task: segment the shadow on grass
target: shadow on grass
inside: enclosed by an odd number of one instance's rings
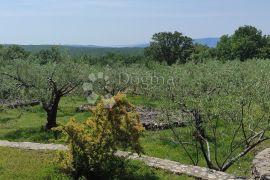
[[[160,179],[154,170],[154,169],[147,167],[144,163],[137,161],[130,161],[125,165],[127,166],[125,171],[127,171],[118,178],[121,179],[140,180],[156,180]]]
[[[81,167],[76,171],[72,172],[70,172],[66,175],[70,175],[73,179],[79,179],[86,180],[90,179],[97,180],[105,180],[103,179],[112,180],[116,180],[114,179],[121,180],[156,180],[161,179],[159,173],[157,173],[157,170],[151,168],[146,165],[142,162],[141,162],[134,160],[129,160],[125,161],[124,159],[120,158],[114,158],[116,159],[111,159],[108,164],[104,164],[101,169],[98,170],[100,171],[90,171],[86,170]],[[60,171],[61,173],[61,169],[59,169]]]
[[[9,122],[12,121],[16,121],[16,120],[21,118],[22,114],[21,112],[18,116],[14,117],[3,117],[5,118],[0,117],[0,124],[4,124]]]
[[[16,120],[16,118],[4,117],[6,118],[0,118],[0,124],[4,124],[14,120]]]
[[[4,135],[3,138],[10,141],[23,141],[38,142],[47,143],[56,140],[60,138],[60,136],[58,133],[51,131],[46,130],[42,127],[38,128],[21,128],[14,131],[12,131]]]

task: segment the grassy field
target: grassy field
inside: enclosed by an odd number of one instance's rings
[[[71,179],[70,177],[61,172],[57,164],[57,152],[48,152],[42,151],[24,150],[9,148],[4,148],[0,147],[0,179],[10,179],[8,180],[17,179],[27,180],[32,179],[59,179],[63,180],[67,179]],[[147,180],[168,179],[174,180],[189,179],[193,179],[186,176],[177,176],[163,171],[150,168],[145,165],[141,163],[136,161],[131,161],[133,162],[128,162],[127,171],[126,175],[124,175],[119,179],[143,179]]]
[[[33,107],[27,107],[16,109],[0,111],[0,139],[4,139],[12,141],[19,141],[42,142],[56,142],[61,143],[62,141],[55,138],[55,134],[51,132],[45,131],[43,127],[46,123],[46,114],[44,110],[39,106]],[[85,99],[77,97],[64,97],[60,103],[60,107],[59,107],[57,119],[59,123],[64,123],[68,122],[71,118],[75,118],[78,121],[84,121],[90,116],[90,112],[76,113],[75,111],[76,107],[82,104],[87,104],[87,101]],[[160,103],[147,101],[140,97],[130,97],[131,102],[136,105],[143,105],[147,106],[158,107]]]
[[[0,112],[0,140],[21,141],[42,142],[46,143],[50,142],[57,143],[63,143],[60,137],[51,132],[47,132],[42,128],[46,121],[46,116],[42,109],[38,106],[35,107],[7,110]],[[146,131],[141,139],[141,142],[146,155],[177,161],[181,163],[187,164],[191,163],[189,159],[179,145],[175,144],[168,140],[172,135],[170,130],[163,130],[161,131]],[[76,97],[67,97],[62,100],[61,103],[58,115],[58,122],[62,123],[66,123],[69,119],[73,117],[80,121],[87,119],[90,115],[90,112],[80,113],[75,113],[75,107],[81,104],[87,103],[84,99]],[[249,176],[251,172],[251,163],[254,156],[257,151],[264,148],[264,146],[269,146],[269,143],[261,146],[242,159],[228,170],[229,173],[241,176]],[[20,153],[24,153],[30,157],[32,153],[33,158],[28,161],[36,161],[32,159],[39,158],[39,153],[41,160],[46,156],[45,160],[55,159],[55,154],[51,153],[46,153],[28,151],[12,150],[9,152],[14,153],[5,156],[16,156],[21,157]],[[36,162],[32,165],[39,169],[33,170],[38,172],[37,174],[44,177],[55,169],[53,163],[49,161],[45,161],[41,164],[35,165]],[[131,102],[136,105],[141,105],[158,107],[160,104],[157,102],[151,102],[140,97],[130,97]],[[156,176],[167,176],[167,174],[159,171]],[[0,170],[5,166],[5,161],[2,159]],[[205,166],[204,161],[200,160],[199,165],[201,166]],[[9,149],[1,149],[1,153],[3,151],[8,154]],[[25,159],[19,160],[20,163],[29,160]],[[153,171],[146,168],[146,170],[141,170],[144,172]],[[7,176],[13,173],[4,172],[4,174],[8,173]],[[47,168],[40,168],[45,166]]]
[[[37,179],[69,179],[68,177],[58,171],[56,163],[53,161],[57,158],[57,154],[54,152],[31,151],[16,149],[8,148],[4,148],[0,147],[0,179]]]

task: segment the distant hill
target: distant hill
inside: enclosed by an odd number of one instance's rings
[[[126,55],[132,55],[136,56],[139,55],[143,55],[144,51],[144,48],[149,46],[149,43],[142,43],[140,44],[130,45],[112,46],[108,47],[104,46],[88,45],[19,45],[22,47],[26,50],[34,53],[38,52],[43,49],[48,49],[54,46],[58,46],[61,50],[66,51],[72,55],[90,55],[96,57],[103,56],[109,53],[112,53]],[[219,40],[219,38],[203,38],[199,39],[194,39],[193,42],[196,43],[209,46],[210,47],[216,47],[217,44]],[[9,44],[5,44],[5,46],[9,46]]]
[[[135,47],[124,47],[120,48],[112,47],[106,47],[91,45],[58,45],[56,46],[60,48],[60,50],[65,51],[72,55],[76,56],[85,55],[90,55],[94,57],[98,57],[103,56],[109,53],[119,54],[124,55],[133,55],[135,56],[139,55],[143,55],[144,50],[143,48]],[[55,45],[19,45],[22,47],[26,50],[31,52],[36,53],[43,49],[48,49],[54,46]]]
[[[198,39],[194,39],[193,42],[198,44],[207,45],[207,46],[212,48],[216,47],[219,40],[219,38],[202,38]]]
[[[140,48],[145,48],[149,46],[149,43],[143,43],[141,44],[130,45],[133,47]]]

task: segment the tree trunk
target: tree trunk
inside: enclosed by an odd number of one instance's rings
[[[195,123],[195,133],[197,141],[199,142],[201,151],[207,164],[208,168],[216,170],[220,170],[216,167],[215,167],[211,160],[210,155],[210,150],[205,147],[205,144],[207,144],[207,139],[204,127],[203,126],[203,121],[201,116],[198,111],[194,111],[193,114],[194,119]]]
[[[50,108],[49,108],[45,111],[47,111],[47,122],[46,127],[47,129],[51,129],[57,126],[56,119],[57,115],[58,107],[60,101],[60,97],[56,97],[54,100],[54,102],[53,100],[51,105],[50,103]]]

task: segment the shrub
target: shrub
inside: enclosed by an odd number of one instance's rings
[[[138,153],[142,153],[142,148],[139,143],[139,138],[144,128],[140,122],[139,116],[135,111],[134,106],[130,104],[124,94],[118,94],[107,101],[102,101],[93,109],[91,109],[93,115],[83,123],[76,122],[73,118],[67,125],[57,127],[68,137],[67,141],[69,145],[69,149],[66,154],[61,154],[60,162],[65,169],[73,174],[76,178],[83,177],[88,179],[93,178],[98,179],[113,178],[121,168],[119,169],[123,164],[122,160],[114,156],[114,154],[119,148],[124,149],[129,149]]]

